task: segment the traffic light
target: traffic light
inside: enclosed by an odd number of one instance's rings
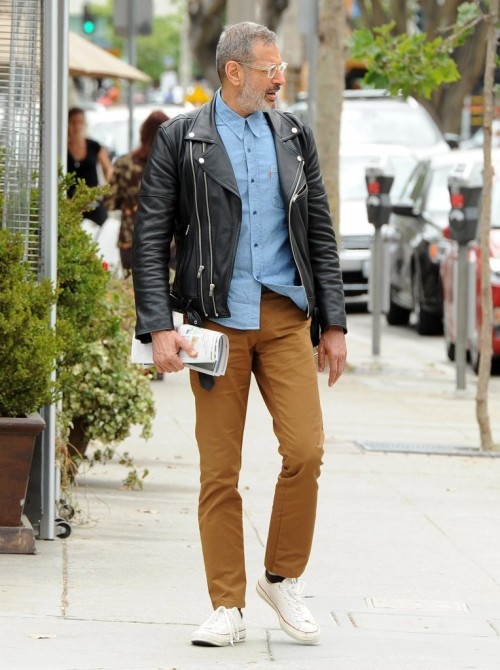
[[[83,9],[82,24],[83,32],[87,35],[91,35],[95,32],[96,28],[96,23],[95,18],[90,8],[89,4],[85,4]]]

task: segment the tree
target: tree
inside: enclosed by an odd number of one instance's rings
[[[219,82],[215,65],[215,55],[217,43],[226,21],[226,11],[229,0],[187,0],[187,5],[190,23],[189,34],[189,40],[192,52],[196,59],[199,68],[213,89],[218,88]],[[276,30],[282,15],[288,6],[288,0],[254,0],[260,4],[261,22],[272,30]]]
[[[499,19],[499,8],[500,0],[491,0],[490,13],[483,17],[486,26],[487,46],[484,86],[485,109],[484,114],[484,150],[483,189],[482,207],[479,225],[479,233],[481,249],[481,294],[482,326],[480,344],[481,355],[480,359],[476,403],[476,413],[479,427],[482,449],[491,450],[495,448],[491,428],[488,409],[488,391],[492,358],[492,326],[493,322],[491,278],[490,273],[490,227],[492,207],[492,184],[493,180],[492,157],[492,124],[494,116],[494,84],[496,61],[497,35],[497,27]]]
[[[416,4],[411,0],[358,0],[362,25],[370,29],[394,21],[394,32],[400,36],[407,32],[409,21],[418,30],[426,34],[429,40],[446,35],[446,30],[456,22],[461,6],[465,4],[462,0],[420,0],[418,15],[413,10]],[[486,25],[484,20],[476,23],[475,29],[463,44],[456,47],[453,56],[461,76],[456,82],[437,88],[429,100],[422,101],[440,125],[444,131],[459,133],[461,119],[456,110],[462,108],[465,97],[471,93],[484,70]]]
[[[486,12],[478,2],[462,2],[454,15],[448,2],[443,3],[455,18],[455,24],[450,29],[445,39],[439,36],[430,41],[425,34],[401,35],[392,35],[393,23],[374,29],[373,33],[367,29],[353,33],[352,45],[353,53],[365,60],[368,68],[367,78],[394,92],[401,89],[407,96],[414,90],[420,95],[428,98],[445,82],[455,81],[459,76],[456,66],[449,55],[453,48],[464,43],[472,33],[477,35],[479,27],[487,39],[487,51],[485,55],[484,86],[485,107],[484,118],[484,180],[479,234],[481,246],[481,305],[482,319],[480,349],[481,353],[476,400],[476,414],[480,431],[481,449],[488,450],[495,449],[488,412],[488,393],[492,356],[492,329],[493,323],[489,249],[492,195],[492,164],[491,147],[492,123],[494,116],[494,83],[497,39],[496,32],[499,16],[499,0],[491,0]],[[433,6],[436,12],[440,8]]]
[[[344,83],[344,50],[346,19],[345,10],[345,0],[320,0],[318,28],[319,46],[317,76],[317,100],[316,131],[316,137],[323,171],[323,175],[337,235],[340,215],[339,170],[340,130]]]

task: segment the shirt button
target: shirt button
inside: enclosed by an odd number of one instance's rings
[[[251,181],[251,183],[254,183],[255,181],[256,180],[252,178]]]
[[[253,212],[253,215],[256,215],[257,213],[257,212],[255,209]]]
[[[259,246],[258,243],[255,243],[254,246],[256,248]]]
[[[202,164],[205,162],[205,159],[202,157],[199,158],[199,163]]]

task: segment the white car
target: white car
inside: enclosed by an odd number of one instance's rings
[[[344,91],[340,141],[340,262],[346,295],[354,296],[367,293],[372,241],[375,227],[367,221],[365,168],[376,159],[384,159],[395,178],[391,191],[391,198],[397,198],[406,181],[419,159],[450,151],[450,144],[456,146],[456,141],[451,139],[449,144],[441,131],[426,110],[413,98],[392,97],[384,91],[366,89],[358,91]],[[301,101],[289,107],[290,111],[307,121],[307,101]]]
[[[97,141],[107,149],[113,159],[128,153],[129,149],[128,139],[129,135],[129,111],[127,106],[121,106],[111,107],[96,111],[86,111],[88,129],[87,133],[88,137]],[[141,126],[150,113],[156,110],[162,110],[170,119],[185,111],[192,109],[192,105],[157,105],[146,104],[134,106],[133,140],[132,148],[136,148],[139,144]]]

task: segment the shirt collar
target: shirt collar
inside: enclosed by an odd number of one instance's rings
[[[215,109],[215,113],[217,118],[228,126],[240,140],[243,140],[245,121],[247,122],[250,129],[256,137],[260,137],[262,124],[266,121],[263,111],[257,111],[247,117],[242,117],[231,109],[223,100],[220,89],[216,92]]]

